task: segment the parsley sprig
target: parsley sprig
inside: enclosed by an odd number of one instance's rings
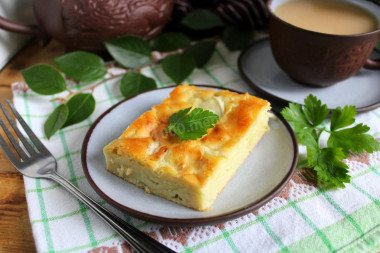
[[[194,140],[201,137],[207,133],[207,129],[214,127],[219,118],[219,116],[212,112],[207,110],[203,110],[202,108],[195,108],[191,111],[192,107],[190,107],[183,110],[177,111],[179,112],[173,114],[169,119],[170,124],[166,130],[163,131],[166,133],[172,131],[177,134],[178,137],[184,140],[188,140],[190,139]]]
[[[298,168],[312,168],[316,172],[319,184],[328,187],[345,187],[344,183],[350,183],[350,177],[348,174],[348,166],[340,160],[349,157],[349,152],[353,152],[362,153],[366,151],[370,153],[380,150],[380,143],[372,136],[366,133],[371,129],[361,123],[349,128],[355,121],[356,111],[355,106],[345,106],[344,108],[338,107],[332,111],[330,129],[322,124],[329,114],[329,110],[327,109],[327,105],[323,104],[314,96],[310,94],[304,101],[304,105],[294,103],[290,103],[288,107],[284,108],[281,113],[286,120],[290,122],[295,131],[299,143],[307,147],[307,158],[299,162]],[[320,137],[323,132],[329,133],[329,137],[327,143],[327,147],[320,147]]]

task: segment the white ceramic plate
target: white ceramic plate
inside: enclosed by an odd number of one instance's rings
[[[106,165],[103,153],[103,147],[116,138],[137,118],[154,105],[159,103],[168,96],[174,87],[169,87],[146,92],[121,102],[111,108],[98,118],[88,132],[83,145],[82,154],[82,162],[84,170],[89,182],[98,193],[110,203],[132,215],[152,222],[188,225],[216,223],[239,216],[256,209],[268,201],[281,191],[291,177],[297,162],[298,148],[294,134],[288,124],[277,117],[270,120],[270,132],[266,134],[218,197],[211,211],[201,212],[190,209],[153,195],[149,194],[105,170]],[[221,89],[216,87],[212,89]]]
[[[304,103],[304,99],[310,94],[314,94],[326,104],[330,110],[339,106],[343,107],[346,105],[355,105],[358,112],[370,110],[380,106],[380,71],[374,70],[361,69],[355,76],[326,88],[314,88],[305,86],[297,83],[288,77],[280,68],[277,64],[272,54],[269,39],[264,39],[254,43],[254,44],[242,52],[239,58],[239,70],[246,81],[253,89],[268,99],[284,104],[290,102]],[[378,57],[378,53],[374,52],[375,56]]]

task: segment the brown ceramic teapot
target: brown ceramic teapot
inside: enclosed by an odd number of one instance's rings
[[[138,35],[148,39],[153,37],[159,34],[169,20],[174,4],[174,0],[33,0],[33,6],[38,25],[27,25],[14,22],[0,17],[0,28],[10,31],[22,33],[40,37],[45,42],[50,38],[54,38],[62,43],[70,50],[76,50],[78,49],[99,52],[104,51],[103,41],[123,35],[130,34]]]

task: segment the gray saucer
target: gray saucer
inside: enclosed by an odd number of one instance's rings
[[[163,223],[173,225],[194,225],[215,224],[241,216],[257,209],[279,194],[293,175],[298,159],[298,145],[293,131],[287,122],[281,118],[277,112],[271,111],[277,116],[270,119],[269,125],[271,130],[263,137],[255,148],[249,155],[231,180],[222,191],[210,210],[201,212],[190,209],[151,194],[147,194],[144,190],[140,189],[105,170],[106,165],[103,153],[103,147],[116,138],[138,117],[155,105],[161,103],[163,99],[167,98],[174,87],[167,87],[145,92],[133,97],[125,99],[104,112],[94,123],[89,130],[83,143],[82,154],[82,163],[84,171],[89,182],[92,186],[103,198],[123,211],[136,217],[157,223]],[[210,86],[199,86],[205,89],[223,90],[221,88]]]
[[[302,104],[304,100],[310,93],[317,96],[323,103],[327,104],[329,109],[333,109],[339,106],[351,105],[355,105],[358,112],[364,112],[376,108],[380,106],[380,71],[374,70],[361,69],[356,75],[346,80],[325,88],[314,88],[305,86],[297,83],[288,77],[280,68],[275,61],[271,51],[269,39],[263,39],[255,43],[241,53],[238,63],[240,72],[244,79],[252,88],[263,96],[272,101],[282,104],[286,104],[289,102],[296,102]],[[376,58],[380,55],[374,52]]]

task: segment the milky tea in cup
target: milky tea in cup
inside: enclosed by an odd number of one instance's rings
[[[304,29],[322,33],[342,35],[350,35],[370,32],[376,30],[378,23],[376,17],[371,13],[365,9],[347,2],[328,0],[292,0],[279,5],[274,12],[279,18],[291,24]]]
[[[380,6],[369,1],[355,0],[270,0],[268,4],[270,19],[270,31],[272,52],[278,64],[291,78],[301,83],[313,86],[324,87],[343,80],[357,73],[364,64],[375,69],[380,69],[380,63],[368,59],[371,52],[380,36]]]

